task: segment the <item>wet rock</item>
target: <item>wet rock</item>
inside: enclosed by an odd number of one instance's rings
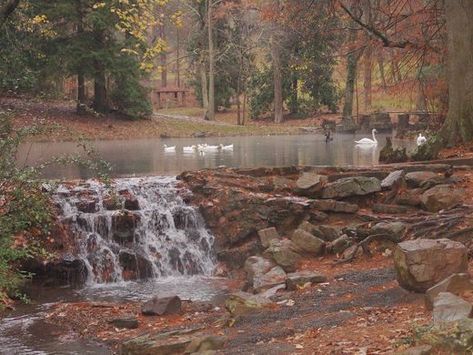
[[[139,215],[134,214],[126,211],[122,211],[112,216],[112,236],[115,241],[120,244],[128,243],[132,243],[134,240],[135,230],[140,219]]]
[[[153,277],[153,269],[151,261],[144,256],[133,252],[121,250],[119,254],[119,262],[123,270],[123,277],[125,280],[138,279],[147,279]]]
[[[280,239],[280,236],[276,229],[277,228],[272,227],[260,230],[257,232],[260,239],[261,245],[265,248],[269,247],[271,241],[276,239],[276,240]]]
[[[459,274],[454,274],[448,277],[434,286],[430,288],[426,291],[425,300],[426,308],[430,310],[432,309],[435,297],[441,292],[448,292],[453,294],[459,296],[465,292],[469,291],[473,291],[473,282],[470,278],[470,275],[465,273],[457,273]]]
[[[177,330],[161,333],[148,333],[126,341],[120,345],[120,355],[152,354],[168,355],[177,354],[183,354],[196,336],[196,332],[201,329],[195,328],[197,329],[189,329]]]
[[[236,316],[251,312],[255,310],[269,307],[273,305],[272,301],[262,296],[248,293],[240,291],[230,295],[225,302],[225,308],[232,316]]]
[[[321,239],[301,229],[296,229],[291,237],[292,242],[302,251],[315,255],[321,255],[323,252],[325,246],[325,242]]]
[[[473,307],[470,303],[455,295],[451,293],[447,292],[441,292],[434,298],[433,307],[433,318],[434,324],[441,322],[447,322],[456,321],[465,318],[469,318],[472,312]]]
[[[138,320],[134,315],[125,315],[120,317],[109,320],[108,322],[117,328],[134,329],[138,328],[139,325]]]
[[[270,245],[268,249],[264,252],[264,256],[272,259],[275,263],[283,268],[287,272],[291,272],[295,271],[300,260],[301,256],[296,252],[297,248],[291,241],[286,239],[279,240],[273,240]]]
[[[401,222],[380,222],[373,226],[371,230],[373,235],[374,234],[387,234],[396,238],[397,242],[400,242],[405,232],[407,227],[405,223]]]
[[[84,213],[95,213],[97,210],[97,205],[96,207],[97,201],[98,200],[93,199],[89,199],[87,200],[82,200],[77,203],[76,206],[78,210]]]
[[[135,196],[131,195],[129,196],[127,196],[124,203],[124,208],[128,210],[139,210],[140,208],[139,202],[137,198]]]
[[[415,172],[410,172],[405,175],[405,180],[407,184],[407,186],[412,188],[421,187],[426,183],[429,181],[432,181],[439,180],[439,174],[438,176],[435,172],[429,171],[413,171]]]
[[[448,185],[437,185],[423,193],[421,198],[422,206],[425,210],[432,212],[437,212],[441,210],[448,209],[452,208],[462,203],[463,199],[463,194],[460,189],[456,189],[452,186]]]
[[[40,281],[45,286],[81,286],[86,282],[88,275],[88,271],[85,262],[72,256],[66,256],[61,260],[53,261],[45,263],[39,262],[34,259],[27,260],[22,266],[22,270],[26,272],[31,272],[33,275],[33,279]]]
[[[265,258],[258,256],[250,256],[245,262],[244,267],[247,277],[247,282],[253,287],[255,278],[258,278],[265,274],[275,266],[274,262]]]
[[[331,252],[335,254],[338,254],[342,252],[351,246],[353,243],[352,239],[348,237],[348,236],[344,234],[338,238],[327,245],[327,251]]]
[[[272,288],[278,285],[285,284],[286,280],[286,274],[284,270],[279,266],[275,266],[265,274],[257,276],[253,279],[253,287],[256,293],[260,293]]]
[[[439,282],[452,274],[466,272],[468,267],[467,258],[467,249],[463,244],[446,239],[419,239],[402,242],[398,244],[394,251],[394,262],[399,284],[406,289],[418,292],[424,292]]]
[[[163,297],[165,298],[154,297],[150,300],[141,305],[141,311],[143,315],[159,315],[159,316],[172,314],[176,314],[180,313],[181,309],[181,299],[177,296],[170,297]]]
[[[222,348],[226,340],[226,338],[222,336],[209,335],[209,336],[198,337],[193,339],[190,344],[186,347],[185,352],[187,354],[209,354],[214,352]]]
[[[197,227],[193,210],[189,209],[181,208],[173,212],[173,218],[175,226],[178,229],[196,228]]]
[[[325,241],[330,242],[340,237],[340,233],[338,229],[330,226],[324,225],[319,225],[314,229],[312,234]]]
[[[296,182],[296,193],[303,196],[314,197],[318,196],[323,187],[327,182],[327,176],[318,174],[311,172],[303,172],[302,174]]]
[[[381,184],[381,188],[384,189],[390,189],[395,185],[401,183],[404,179],[405,174],[404,170],[397,170],[392,172],[386,177],[386,178],[382,180]]]
[[[260,252],[260,246],[257,241],[253,241],[237,247],[233,247],[228,249],[221,250],[217,252],[217,256],[218,260],[223,262],[229,267],[233,269],[241,268],[244,264],[247,258]],[[270,256],[267,257],[270,258]]]
[[[122,208],[122,204],[118,196],[114,195],[110,196],[108,196],[104,197],[102,203],[103,207],[107,210],[118,210]]]
[[[321,211],[331,212],[346,213],[356,213],[359,209],[358,205],[350,203],[335,200],[331,199],[324,200],[316,200],[312,201],[311,206]]]
[[[327,277],[320,273],[307,270],[287,274],[286,286],[288,290],[296,290],[298,286],[302,286],[309,282],[313,284],[318,283],[322,283],[327,281]]]
[[[390,214],[400,214],[408,212],[408,208],[404,206],[400,205],[396,205],[386,204],[377,203],[372,206],[372,208],[373,212],[377,213]]]
[[[326,184],[322,192],[322,199],[339,199],[352,196],[362,196],[370,194],[376,192],[381,191],[381,183],[377,178],[371,177],[357,176],[359,177],[351,177],[343,178],[331,183]]]

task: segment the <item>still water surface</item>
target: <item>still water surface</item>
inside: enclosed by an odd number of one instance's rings
[[[335,134],[332,142],[326,143],[323,135],[315,134],[313,135],[263,136],[212,138],[141,139],[96,141],[91,143],[104,159],[113,165],[113,176],[148,175],[176,175],[184,171],[222,166],[235,167],[245,167],[305,165],[368,166],[377,165],[380,149],[384,146],[386,135],[378,135],[379,144],[375,146],[361,147],[355,145],[354,140],[369,136],[365,134]],[[82,152],[75,142],[42,142],[40,143],[29,143],[22,146],[19,152],[19,161],[23,164],[38,164],[59,155]],[[86,168],[54,166],[49,166],[44,177],[53,178],[84,178],[88,177]],[[214,151],[203,154],[183,152],[182,148],[200,143],[214,144],[234,144],[234,151]],[[414,149],[415,141],[393,140],[393,145]],[[164,144],[177,147],[175,152],[164,152]]]

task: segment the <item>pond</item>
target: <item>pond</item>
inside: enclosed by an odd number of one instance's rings
[[[379,152],[385,144],[386,133],[378,136],[379,144],[375,146],[361,147],[355,145],[354,141],[370,135],[362,134],[335,134],[331,142],[326,143],[324,135],[318,134],[309,135],[261,136],[192,138],[112,140],[90,142],[105,160],[109,161],[113,167],[113,176],[154,175],[176,175],[184,171],[223,166],[245,168],[266,166],[315,165],[348,166],[370,166],[378,164]],[[62,154],[82,152],[75,142],[37,142],[21,145],[18,155],[19,163],[34,165]],[[57,166],[48,166],[45,177],[50,178],[87,178],[88,174],[85,168]],[[214,145],[222,144],[226,145],[233,144],[233,150],[222,150],[208,151],[203,154],[196,152],[184,152],[183,147],[204,143]],[[416,146],[414,140],[409,141],[393,139],[393,145],[412,149]],[[164,144],[176,147],[174,151],[169,152],[164,149]]]

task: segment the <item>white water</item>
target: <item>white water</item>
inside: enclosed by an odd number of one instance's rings
[[[110,192],[110,188],[91,180],[72,188],[60,185],[53,196],[61,211],[61,218],[69,224],[76,239],[78,257],[84,262],[87,269],[88,285],[110,282],[119,282],[132,279],[157,278],[185,275],[211,275],[214,267],[214,260],[212,251],[213,237],[206,229],[202,218],[196,209],[187,205],[179,195],[175,178],[165,177],[116,179],[112,184],[112,189],[118,193],[126,191],[137,198],[140,209],[132,211],[104,209],[103,200]],[[134,226],[126,225],[119,230],[128,234],[125,239],[117,238],[117,216],[125,213],[133,216]],[[91,213],[81,212],[77,207],[77,202],[84,200],[96,200],[96,209]],[[133,272],[130,277],[130,264]]]

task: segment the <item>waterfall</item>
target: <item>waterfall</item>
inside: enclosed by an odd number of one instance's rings
[[[88,272],[87,279],[90,284],[183,275],[211,275],[214,267],[213,246],[213,236],[207,231],[202,217],[194,207],[186,205],[181,195],[190,192],[177,188],[175,178],[167,177],[148,177],[115,179],[109,187],[92,179],[78,184],[60,184],[55,190],[53,198],[59,208],[61,221],[69,227],[75,242],[75,256],[82,260]]]

